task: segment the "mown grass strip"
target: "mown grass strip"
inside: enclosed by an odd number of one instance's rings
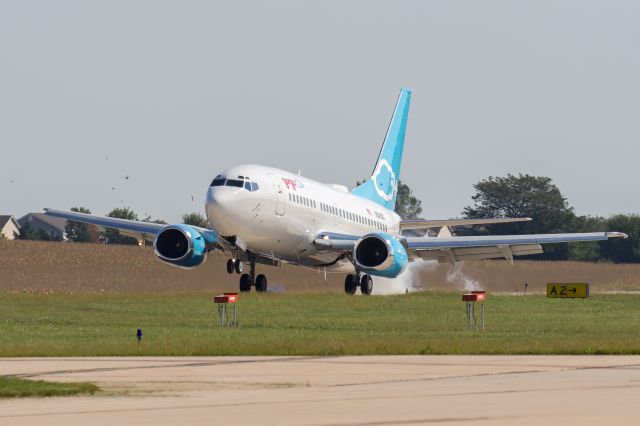
[[[53,356],[105,356],[280,355],[474,354],[640,354],[640,298],[636,295],[594,295],[588,300],[566,300],[548,299],[542,295],[514,296],[489,294],[486,305],[486,332],[468,332],[464,305],[459,293],[426,292],[417,294],[390,296],[351,297],[341,294],[241,294],[239,304],[239,328],[220,328],[211,294],[0,294],[0,357]],[[139,327],[143,332],[142,342],[138,344],[135,333]]]
[[[16,377],[0,377],[0,398],[44,397],[59,396],[66,396],[84,394],[93,394],[100,390],[97,386],[91,383],[67,383],[53,382],[38,380],[29,380]]]

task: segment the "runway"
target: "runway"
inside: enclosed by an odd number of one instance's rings
[[[348,357],[237,357],[141,358],[46,358],[0,359],[0,374],[59,381],[90,381],[98,384],[104,392],[97,396],[0,400],[0,425],[58,425],[81,424],[102,425],[127,424],[146,425],[239,424],[325,426],[444,424],[503,425],[565,425],[638,424],[638,406],[640,391],[640,356],[352,356]]]

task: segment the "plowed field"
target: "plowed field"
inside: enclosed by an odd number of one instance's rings
[[[21,292],[115,292],[119,293],[227,291],[237,289],[239,276],[226,274],[225,257],[213,253],[202,266],[193,270],[184,270],[166,265],[156,259],[150,247],[22,241],[0,241],[0,291]],[[592,292],[613,291],[640,291],[640,265],[625,265],[565,262],[516,261],[513,266],[503,261],[482,261],[459,264],[455,267],[419,262],[399,279],[392,281],[375,279],[374,292],[403,292],[404,288],[415,289],[461,290],[465,288],[479,288],[491,291],[510,292],[522,292],[527,281],[529,292],[544,292],[545,282],[590,282]],[[279,268],[259,265],[259,272],[268,274],[270,290],[293,292],[341,292],[343,287],[344,274],[328,274],[326,281],[322,273],[292,265]]]

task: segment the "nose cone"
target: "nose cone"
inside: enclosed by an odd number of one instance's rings
[[[207,193],[206,202],[206,212],[210,223],[216,231],[223,235],[235,235],[234,231],[238,221],[241,217],[242,213],[239,204],[238,188],[224,187],[219,186],[217,187],[210,187]]]

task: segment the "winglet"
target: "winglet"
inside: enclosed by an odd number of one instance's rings
[[[607,232],[604,234],[608,237],[606,238],[618,238],[627,239],[628,237],[628,235],[624,233],[620,232]]]

